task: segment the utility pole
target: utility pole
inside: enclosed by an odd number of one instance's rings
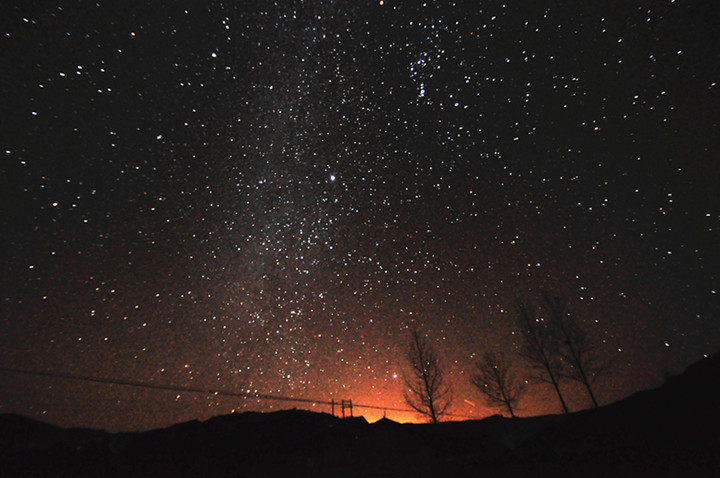
[[[349,416],[351,417],[353,416],[353,412],[352,408],[353,408],[352,404],[352,400],[343,400],[345,399],[341,400],[341,409],[342,417],[345,418],[345,409],[348,408],[349,410]]]

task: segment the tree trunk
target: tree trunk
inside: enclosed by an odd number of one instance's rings
[[[554,387],[557,394],[562,405],[563,410],[565,414],[569,413],[568,407],[567,406],[565,402],[559,387],[559,385],[556,380],[552,372],[548,367],[548,372],[551,379],[552,384]]]

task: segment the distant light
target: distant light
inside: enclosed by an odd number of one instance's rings
[[[334,175],[330,175],[330,181],[332,182],[336,180],[336,176]]]

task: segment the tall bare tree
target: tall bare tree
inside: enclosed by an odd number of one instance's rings
[[[555,331],[560,343],[559,353],[567,365],[563,373],[565,377],[578,382],[584,386],[593,404],[597,409],[598,403],[592,389],[593,382],[610,368],[610,363],[600,359],[593,344],[588,340],[587,335],[580,325],[567,311],[567,300],[559,296],[552,296],[546,293],[543,298],[550,312],[550,325]]]
[[[516,307],[517,313],[517,324],[520,329],[524,343],[519,353],[536,372],[534,378],[541,382],[551,384],[559,399],[564,413],[570,412],[563,397],[559,384],[562,377],[562,358],[559,352],[558,339],[552,328],[549,327],[547,321],[532,317],[525,304],[519,301]]]
[[[407,387],[404,396],[406,403],[417,412],[433,423],[437,423],[447,412],[452,404],[453,398],[451,387],[447,381],[441,361],[431,344],[420,334],[417,328],[413,327],[411,331],[410,341],[406,357],[411,367],[409,374],[404,374],[404,381]]]
[[[488,352],[483,355],[482,360],[478,361],[475,368],[475,372],[471,377],[471,382],[486,398],[488,404],[503,406],[507,409],[511,417],[515,418],[514,409],[519,402],[524,390],[524,383],[520,382],[512,371],[512,363],[507,360],[503,353],[492,353]]]

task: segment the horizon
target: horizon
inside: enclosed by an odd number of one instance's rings
[[[245,395],[241,393],[223,390],[209,390],[187,389],[157,384],[119,383],[114,384],[129,387],[147,388],[179,392],[194,395],[205,395],[206,401],[209,396],[225,395],[247,399],[293,402],[307,405],[298,407],[264,409],[258,408],[233,409],[226,413],[159,425],[149,428],[123,428],[113,429],[86,427],[69,424],[55,423],[45,420],[41,417],[30,417],[22,414],[0,411],[0,415],[15,415],[66,429],[73,428],[83,428],[111,433],[127,433],[157,430],[195,421],[202,423],[216,418],[247,413],[270,414],[280,412],[303,411],[331,416],[339,419],[362,418],[370,425],[383,419],[387,419],[400,424],[419,424],[432,425],[427,416],[411,409],[383,408],[372,405],[356,403],[351,400],[333,401],[314,400],[306,397],[302,398],[282,397],[263,394],[255,395]],[[561,412],[533,415],[525,415],[520,412],[511,417],[497,406],[495,411],[483,416],[458,415],[451,412],[445,414],[438,423],[476,421],[482,421],[489,418],[498,417],[509,420],[568,415]],[[689,369],[711,358],[717,360],[720,355],[720,351],[696,361],[679,373],[666,376],[663,382],[653,387],[637,391],[616,401],[601,405],[599,409],[621,402],[640,393],[656,390],[662,390],[666,384],[674,378],[684,375]],[[68,380],[91,381],[108,384],[112,382],[90,377],[63,376],[58,378]],[[34,375],[47,375],[23,370],[0,369],[3,372]],[[581,412],[593,410],[593,406],[570,411],[570,415]],[[356,413],[363,410],[367,411],[364,413]]]

